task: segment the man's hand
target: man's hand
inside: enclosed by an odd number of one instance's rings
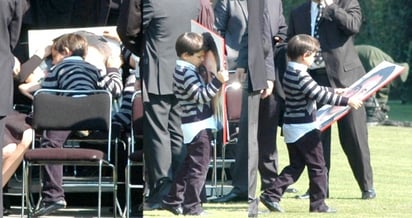
[[[242,82],[246,79],[245,68],[237,68],[236,71],[236,76],[238,81],[241,82]]]
[[[14,61],[13,72],[13,77],[17,77],[20,72],[21,66],[21,64],[17,57],[14,57],[15,63]]]
[[[326,6],[328,6],[332,4],[333,4],[333,0],[322,0],[322,4]]]
[[[261,99],[263,99],[271,95],[274,87],[274,81],[268,80],[267,82],[268,88],[261,90]]]

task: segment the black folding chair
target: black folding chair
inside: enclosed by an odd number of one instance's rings
[[[37,206],[33,206],[35,202],[31,194],[32,183],[31,172],[33,166],[42,166],[52,164],[61,164],[67,166],[93,166],[98,167],[98,177],[93,176],[81,178],[75,178],[67,184],[65,176],[63,179],[63,187],[65,190],[69,189],[76,190],[80,192],[98,191],[97,217],[101,217],[102,201],[102,192],[113,192],[113,217],[116,217],[118,203],[117,198],[117,175],[115,165],[110,162],[111,141],[111,128],[112,98],[110,92],[103,90],[81,91],[75,91],[44,89],[40,89],[34,95],[32,110],[33,115],[32,124],[32,128],[34,132],[33,139],[32,149],[27,151],[24,157],[23,164],[22,210],[23,215],[26,202],[28,218],[32,216],[41,199],[38,201]],[[72,140],[104,143],[105,152],[99,149],[88,149],[75,147],[51,148],[35,148],[36,136],[41,136],[44,130],[61,130],[78,131],[82,130],[97,131],[101,131],[105,137],[96,139],[73,139],[69,138],[66,143]],[[111,174],[103,176],[103,167],[111,169]]]
[[[128,140],[128,157],[125,172],[125,182],[126,198],[126,202],[124,212],[124,216],[129,218],[132,205],[131,192],[132,189],[144,189],[144,184],[133,183],[132,180],[133,167],[141,167],[143,171],[142,176],[144,175],[144,161],[143,154],[142,150],[136,150],[135,146],[137,139],[143,139],[143,128],[142,130],[143,122],[143,117],[144,113],[143,108],[143,101],[141,91],[139,90],[134,93],[132,97],[132,112],[130,132],[130,136]]]
[[[226,147],[230,144],[236,144],[238,135],[238,129],[240,118],[242,98],[242,90],[241,85],[238,81],[233,81],[228,83],[224,88],[225,101],[226,107],[223,113],[226,118],[223,122],[227,121],[225,123],[226,128],[218,134],[217,133],[218,139],[213,141],[213,154],[211,164],[212,170],[212,174],[211,195],[217,197],[224,194],[224,186],[227,179],[226,171],[227,163],[233,163],[236,159],[226,157]],[[218,184],[218,171],[219,167],[221,171],[220,177],[220,181]],[[220,155],[218,153],[219,146],[217,145],[221,146]],[[217,191],[220,184],[220,193]]]

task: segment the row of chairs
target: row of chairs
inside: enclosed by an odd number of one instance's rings
[[[32,169],[36,166],[42,166],[50,164],[59,164],[76,167],[81,166],[98,167],[98,175],[81,178],[72,178],[69,183],[65,176],[63,186],[65,190],[72,189],[78,191],[97,191],[98,195],[97,212],[97,217],[101,217],[102,201],[102,192],[113,192],[113,217],[118,217],[122,212],[117,196],[118,181],[116,160],[111,159],[113,150],[118,152],[119,139],[111,139],[112,125],[111,126],[112,109],[112,98],[110,93],[104,90],[82,91],[53,90],[49,89],[40,89],[35,93],[32,108],[32,128],[34,132],[32,143],[32,148],[25,153],[23,164],[22,205],[21,210],[22,215],[26,213],[28,217],[31,217],[39,206],[40,199],[34,200],[31,188],[35,186],[32,183]],[[61,149],[51,148],[37,148],[36,143],[41,139],[43,130],[92,131],[98,131],[104,134],[104,138],[99,137],[95,138],[69,138]],[[78,145],[83,142],[94,143],[97,148],[82,148]],[[112,143],[117,147],[112,149]]]
[[[35,200],[32,194],[33,181],[32,168],[36,166],[43,166],[49,164],[62,164],[66,166],[94,166],[98,168],[98,176],[89,178],[72,178],[71,182],[64,183],[64,190],[72,189],[84,191],[97,191],[98,195],[97,212],[97,217],[101,217],[102,211],[102,192],[113,192],[113,217],[118,217],[119,213],[123,217],[129,217],[132,203],[131,189],[144,189],[144,184],[133,183],[132,177],[133,167],[140,167],[144,170],[143,152],[135,152],[136,140],[143,137],[142,123],[143,113],[143,103],[140,91],[136,91],[132,99],[133,107],[130,133],[127,138],[127,142],[111,138],[112,97],[110,93],[104,90],[82,91],[72,91],[41,89],[35,93],[32,108],[33,115],[32,128],[34,132],[32,148],[27,151],[24,157],[23,164],[22,204],[21,211],[22,217],[25,213],[30,218],[39,206],[40,199]],[[104,138],[71,138],[65,142],[71,146],[65,146],[61,149],[49,148],[38,148],[36,144],[44,130],[57,130],[80,131],[86,130],[106,133]],[[117,160],[111,160],[112,145],[117,146],[113,151],[118,151],[119,144],[126,148],[128,156],[125,171],[125,208],[121,208],[117,196],[118,178]],[[227,113],[228,123],[239,123],[240,113],[241,92],[228,88],[226,93]],[[226,161],[225,154],[226,143],[222,147],[222,157],[218,158],[216,154],[216,145],[212,162],[212,188],[217,191],[217,168],[222,167],[220,186],[222,195],[224,183],[226,179],[225,170],[227,162],[233,162],[233,159]],[[99,146],[95,148],[82,148],[77,145],[85,141],[89,143],[95,143]],[[236,131],[231,131],[231,136],[227,142],[232,144],[236,137]]]

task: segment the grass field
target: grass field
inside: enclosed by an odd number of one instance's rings
[[[308,200],[299,200],[294,198],[295,194],[286,194],[282,200],[281,205],[286,211],[286,213],[269,213],[261,203],[258,208],[263,212],[258,217],[315,217],[319,216],[328,217],[380,217],[412,217],[412,128],[387,126],[369,126],[369,139],[371,154],[371,158],[374,174],[374,183],[377,194],[377,198],[372,200],[360,200],[361,193],[348,164],[346,157],[343,152],[338,141],[336,126],[333,126],[332,145],[332,160],[330,176],[330,197],[326,203],[339,211],[335,214],[312,214],[308,212],[309,204]],[[208,217],[213,218],[240,218],[247,217],[247,203],[213,204],[208,203],[204,205]],[[401,121],[412,121],[412,105],[405,105],[395,102],[390,104],[391,108],[390,119]],[[281,137],[278,141],[279,155],[279,163],[282,168],[288,161],[286,148]],[[304,193],[308,186],[308,180],[306,171],[299,180],[293,187],[299,190],[299,194]],[[175,217],[165,211],[145,211],[144,217]]]

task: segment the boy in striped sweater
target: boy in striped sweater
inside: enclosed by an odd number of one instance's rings
[[[187,147],[187,153],[183,165],[175,178],[169,193],[164,198],[162,207],[176,215],[182,214],[187,215],[202,215],[204,212],[201,206],[201,202],[200,195],[206,179],[207,170],[210,160],[212,134],[212,130],[216,128],[216,122],[213,116],[211,101],[221,87],[228,79],[228,71],[220,71],[215,74],[209,83],[206,83],[204,76],[199,73],[199,68],[204,60],[205,55],[204,42],[202,35],[195,33],[184,33],[176,40],[176,52],[180,59],[176,61],[176,66],[174,76],[174,91],[177,98],[182,109],[182,126],[184,143]]]
[[[82,36],[75,33],[69,33],[58,37],[53,44],[51,52],[54,66],[49,71],[41,84],[42,88],[50,89],[73,90],[81,90],[108,89],[116,86],[101,85],[99,84],[102,80],[99,69],[84,60],[87,53],[88,41]],[[65,194],[62,186],[63,182],[63,170],[62,165],[47,165],[42,168],[42,182],[43,184],[41,192],[42,198],[41,206],[34,214],[34,216],[43,216],[49,214],[66,207]],[[41,147],[54,148],[61,148],[72,131],[64,131],[50,130],[44,131],[41,143]],[[104,83],[109,83],[109,80]]]
[[[284,168],[279,176],[273,184],[271,188],[267,189],[260,197],[263,204],[273,211],[283,212],[279,202],[286,188],[297,181],[306,166],[307,166],[310,182],[309,192],[310,196],[310,212],[324,212],[328,213],[337,211],[327,206],[325,202],[327,186],[327,173],[320,136],[320,131],[316,119],[316,103],[344,106],[348,105],[354,109],[357,109],[363,105],[363,101],[354,97],[349,98],[339,95],[344,92],[344,89],[333,89],[330,87],[323,87],[318,85],[307,72],[308,67],[313,63],[315,54],[319,50],[320,46],[317,39],[309,35],[301,34],[293,37],[289,40],[287,48],[287,54],[289,59],[286,71],[284,75],[282,83],[285,94],[285,107],[283,131],[290,159],[290,165]]]

